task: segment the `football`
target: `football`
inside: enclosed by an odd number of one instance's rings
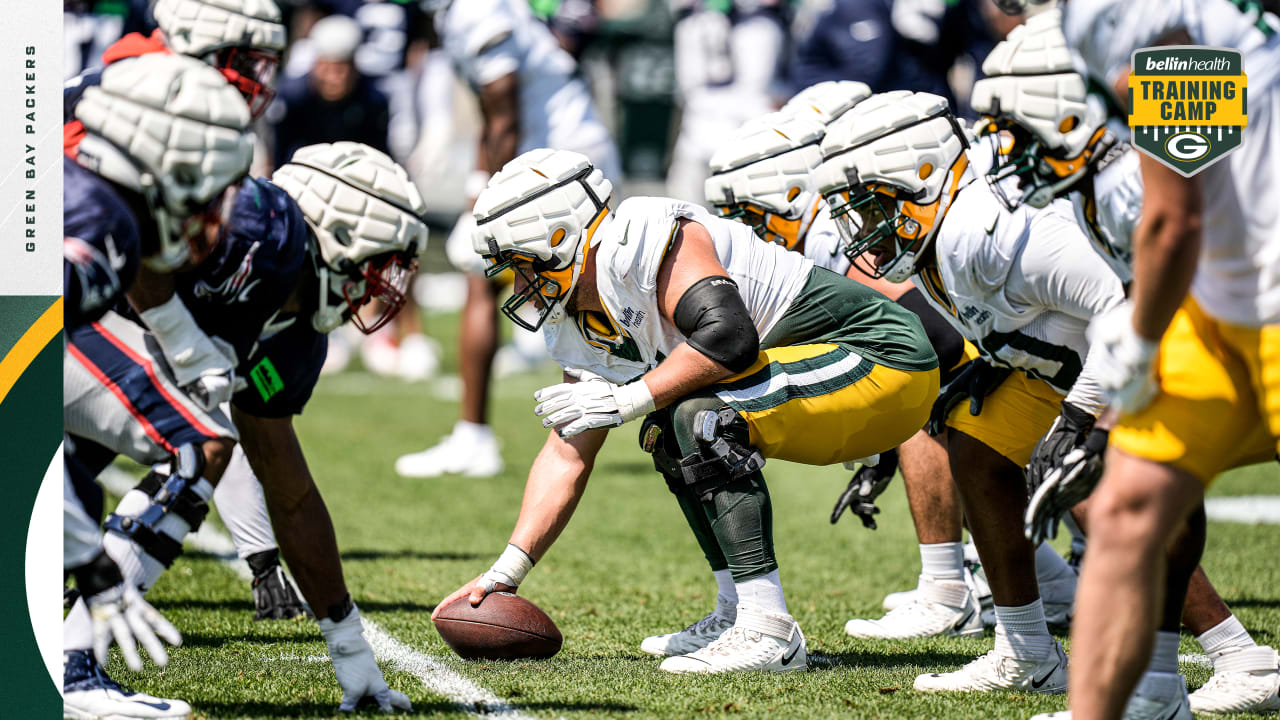
[[[531,602],[512,593],[496,592],[490,594],[477,606],[473,607],[464,595],[443,608],[434,620],[437,630],[449,646],[463,659],[508,659],[547,658],[553,656],[562,648],[563,636],[548,615]]]

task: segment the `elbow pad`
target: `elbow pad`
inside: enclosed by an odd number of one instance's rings
[[[696,282],[686,291],[677,304],[673,317],[676,327],[685,335],[690,346],[735,373],[743,371],[756,361],[759,351],[759,336],[735,282],[725,276],[709,276]]]

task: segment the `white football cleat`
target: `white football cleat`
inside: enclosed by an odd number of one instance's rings
[[[1043,658],[1026,660],[1000,655],[995,649],[953,672],[918,675],[914,682],[914,689],[923,692],[981,692],[1008,690],[1052,694],[1065,693],[1067,685],[1067,658],[1060,645],[1055,641],[1053,651]]]
[[[180,700],[159,698],[127,689],[111,679],[93,657],[92,651],[80,650],[64,652],[64,718],[79,720],[163,720],[188,718],[192,707]]]
[[[687,673],[713,674],[746,671],[786,672],[807,669],[807,655],[803,634],[792,616],[739,607],[737,621],[731,628],[705,647],[687,655],[669,657],[660,664],[660,670],[678,674]]]
[[[396,460],[395,469],[400,476],[410,478],[426,478],[455,474],[470,477],[490,477],[500,474],[504,468],[497,439],[487,426],[480,429],[473,424],[460,421],[451,433],[434,446],[422,451],[401,456]]]
[[[704,648],[733,626],[734,621],[725,618],[714,611],[679,632],[647,637],[641,642],[640,649],[647,654],[664,657],[685,655]]]
[[[864,638],[899,639],[944,636],[948,637],[981,635],[984,631],[978,598],[965,583],[954,581],[937,581],[922,577],[920,589],[914,600],[896,608],[878,620],[864,619],[852,619],[845,624],[845,632],[853,637]]]
[[[1196,713],[1220,714],[1248,712],[1258,713],[1280,711],[1280,657],[1275,650],[1267,645],[1228,651],[1214,659],[1214,674],[1203,686],[1189,696],[1190,709]]]
[[[1167,673],[1147,673],[1143,678],[1135,692],[1129,701],[1122,716],[1122,720],[1193,720],[1193,715],[1188,703],[1184,679],[1180,676]],[[1072,714],[1070,710],[1036,715],[1030,720],[1071,720]],[[1155,685],[1161,688],[1161,694],[1145,695],[1144,690],[1155,691]]]
[[[427,380],[434,376],[439,368],[441,352],[440,344],[434,339],[420,333],[413,333],[402,338],[398,346],[396,373],[400,378],[409,382],[419,382]]]

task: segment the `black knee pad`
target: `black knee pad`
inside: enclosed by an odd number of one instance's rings
[[[680,468],[687,491],[704,502],[710,500],[715,491],[740,478],[757,473],[763,468],[765,461],[761,453],[749,444],[749,433],[745,420],[729,407],[723,407],[717,410],[700,409],[692,418],[691,434],[696,444],[695,451],[687,454],[681,459]]]
[[[667,408],[649,413],[642,422],[639,434],[639,443],[641,448],[651,455],[655,471],[661,474],[666,481],[669,491],[675,494],[683,493],[684,485],[679,460],[681,456],[671,421],[671,416]]]

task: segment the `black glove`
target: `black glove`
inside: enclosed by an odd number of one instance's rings
[[[254,573],[251,586],[255,607],[255,620],[277,619],[285,620],[307,615],[307,611],[292,585],[287,579],[279,562],[277,549],[253,554],[247,559]]]
[[[932,408],[927,428],[929,434],[936,437],[945,430],[947,417],[955,406],[965,399],[969,399],[969,413],[975,416],[980,414],[984,398],[992,392],[1011,374],[1012,369],[993,366],[984,359],[979,358],[970,362],[940,393]]]
[[[1035,545],[1047,538],[1055,537],[1060,516],[1088,497],[1100,479],[1103,471],[1103,460],[1109,436],[1107,430],[1095,429],[1093,415],[1064,401],[1061,414],[1035,448],[1026,471],[1028,491],[1030,499],[1024,520],[1024,533]]]
[[[857,470],[847,487],[838,499],[830,518],[830,523],[835,524],[847,508],[862,521],[864,527],[874,530],[878,528],[873,516],[881,511],[873,502],[887,487],[896,473],[898,466],[898,455],[896,449],[881,453],[878,464],[874,466],[864,465]]]

